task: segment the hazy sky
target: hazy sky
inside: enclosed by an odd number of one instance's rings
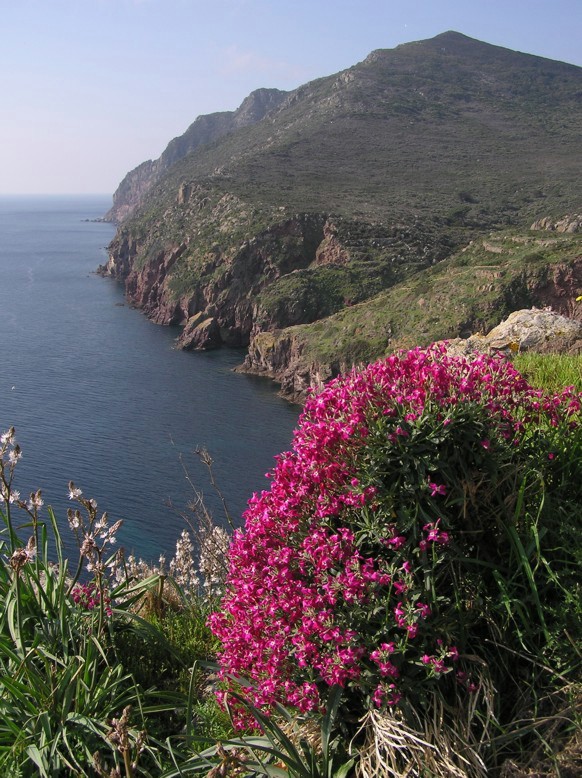
[[[182,133],[199,114],[235,109],[249,92],[260,87],[293,88],[311,79],[337,72],[362,60],[372,50],[432,37],[451,28],[478,39],[520,51],[582,65],[582,0],[0,0],[0,193],[112,193],[125,173],[146,159],[158,158],[170,139]]]

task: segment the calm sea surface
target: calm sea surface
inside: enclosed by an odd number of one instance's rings
[[[88,497],[94,497],[113,520],[124,519],[118,543],[147,559],[156,559],[161,552],[171,553],[184,522],[179,514],[193,497],[183,466],[217,518],[221,515],[220,504],[194,451],[205,446],[214,460],[215,474],[233,516],[238,523],[251,493],[269,487],[264,474],[272,468],[274,455],[289,448],[299,409],[278,398],[272,385],[265,380],[232,373],[230,369],[242,361],[242,353],[225,350],[205,354],[174,351],[175,330],[155,325],[124,303],[123,290],[116,282],[93,275],[96,267],[106,259],[105,247],[115,234],[112,225],[95,222],[110,207],[109,197],[0,197],[0,431],[13,425],[24,454],[17,471],[17,486],[23,495],[42,487],[45,502],[54,506],[61,526],[66,528],[67,484],[72,479]]]

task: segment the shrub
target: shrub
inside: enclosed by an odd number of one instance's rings
[[[249,700],[256,706],[291,705],[303,712],[322,709],[332,685],[344,687],[343,723],[353,733],[365,711],[387,710],[407,721],[416,720],[419,711],[434,710],[435,692],[444,705],[439,714],[454,727],[461,708],[469,719],[463,738],[483,739],[479,717],[502,727],[530,707],[541,664],[566,671],[574,653],[565,645],[575,643],[580,624],[575,551],[582,478],[582,449],[579,424],[580,398],[571,388],[553,397],[533,389],[505,359],[481,356],[472,361],[448,355],[443,345],[398,354],[337,379],[307,401],[291,450],[278,457],[270,489],[250,499],[244,530],[235,532],[230,550],[230,572],[222,609],[211,616],[211,629],[220,639],[223,676],[243,676],[255,684]]]

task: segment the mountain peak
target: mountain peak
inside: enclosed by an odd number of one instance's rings
[[[413,56],[423,56],[428,52],[434,52],[460,55],[473,53],[479,50],[483,52],[510,51],[484,42],[453,30],[448,30],[431,38],[408,42],[398,45],[392,49],[377,49],[371,52],[364,62],[374,62],[389,56],[407,54]]]
[[[474,41],[478,40],[457,31],[452,30],[448,30],[435,36],[429,40],[447,43],[448,42],[470,41]]]
[[[420,46],[424,49],[433,50],[437,50],[447,53],[460,54],[473,53],[477,51],[493,53],[491,52],[497,52],[514,53],[512,50],[482,41],[454,30],[449,30],[430,38],[402,45],[396,48],[416,47]]]

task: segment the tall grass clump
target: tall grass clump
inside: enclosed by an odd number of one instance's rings
[[[211,617],[211,628],[220,641],[221,672],[226,686],[239,676],[253,684],[242,693],[246,705],[232,704],[239,727],[250,723],[249,706],[264,711],[282,703],[304,716],[325,711],[331,689],[344,689],[338,720],[344,739],[360,750],[360,775],[473,776],[493,774],[511,757],[547,753],[547,732],[568,734],[580,715],[581,592],[579,579],[582,472],[581,396],[571,388],[553,395],[534,389],[505,359],[479,356],[471,361],[448,355],[443,345],[400,353],[337,379],[307,401],[290,451],[278,457],[270,488],[250,500],[244,529],[235,531],[229,553],[230,570],[222,606]]]
[[[12,429],[1,436],[0,453],[0,555],[0,712],[0,771],[4,775],[28,775],[83,774],[83,767],[93,763],[93,755],[105,749],[112,765],[122,766],[124,759],[110,737],[116,715],[121,719],[124,714],[125,750],[130,762],[135,762],[143,745],[139,733],[128,725],[129,710],[139,702],[135,686],[120,666],[107,659],[107,624],[111,614],[111,600],[104,581],[105,555],[115,536],[117,525],[110,526],[106,516],[97,517],[95,504],[86,501],[89,514],[87,526],[80,510],[69,511],[70,524],[80,531],[84,529],[80,559],[89,565],[94,574],[90,582],[80,583],[81,565],[71,572],[63,557],[63,550],[53,514],[49,512],[48,524],[41,520],[42,496],[39,490],[24,501],[13,485],[14,471],[21,454]],[[49,550],[49,539],[55,539],[57,544]],[[77,490],[71,496],[83,499]]]

